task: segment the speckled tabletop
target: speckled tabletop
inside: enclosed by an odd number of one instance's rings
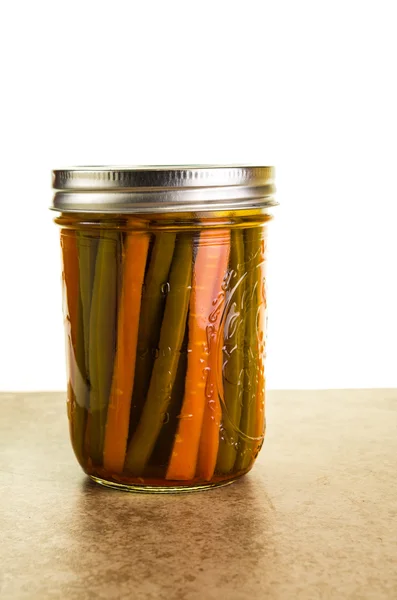
[[[397,390],[362,391],[274,392],[268,394],[268,433],[264,448],[251,474],[230,486],[200,493],[164,496],[128,493],[105,489],[90,482],[78,468],[69,445],[64,394],[0,394],[0,598],[5,599],[147,599],[188,600],[272,598],[397,599]]]

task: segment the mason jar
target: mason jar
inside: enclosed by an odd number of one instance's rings
[[[133,491],[189,491],[227,484],[250,471],[263,443],[265,428],[266,261],[266,234],[274,201],[274,171],[272,167],[249,166],[179,166],[175,167],[81,167],[53,171],[53,209],[61,214],[54,221],[59,225],[63,264],[63,301],[67,349],[67,402],[71,441],[77,459],[86,474],[100,484]]]

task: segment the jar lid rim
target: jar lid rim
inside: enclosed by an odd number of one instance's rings
[[[229,210],[246,208],[253,202],[254,206],[272,206],[276,204],[272,197],[274,193],[274,167],[250,165],[179,165],[105,166],[79,166],[62,169],[54,169],[52,173],[54,194],[51,209],[63,212],[134,212],[201,211],[210,209]]]

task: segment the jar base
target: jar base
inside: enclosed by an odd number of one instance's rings
[[[106,480],[94,475],[88,475],[94,482],[103,486],[123,491],[135,493],[165,494],[188,493],[202,491],[225,486],[231,484],[244,475],[246,473],[239,473],[239,474],[229,479],[206,483],[204,482],[185,485],[175,485],[171,484],[166,486],[133,483],[129,484],[125,483],[119,483],[114,481]]]

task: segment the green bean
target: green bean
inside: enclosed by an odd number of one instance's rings
[[[145,279],[142,299],[137,348],[137,354],[130,424],[130,433],[134,430],[138,424],[142,407],[148,391],[154,359],[153,351],[158,347],[166,290],[161,286],[166,285],[174,251],[176,234],[171,232],[160,232],[155,239],[147,273]]]
[[[80,464],[84,467],[84,441],[86,425],[86,410],[87,402],[88,388],[86,376],[84,341],[83,315],[81,297],[79,294],[77,317],[76,354],[71,360],[75,362],[71,367],[73,373],[74,385],[73,391],[74,399],[74,405],[72,411],[72,436],[71,434],[73,448]]]
[[[257,316],[259,304],[259,290],[261,271],[260,267],[262,258],[261,247],[263,232],[262,227],[256,226],[245,230],[245,253],[247,273],[247,295],[248,301],[245,312],[245,363],[243,404],[240,423],[240,442],[235,466],[238,471],[247,469],[254,458],[253,453],[257,442],[255,438],[256,430],[256,403],[258,383],[259,365],[257,338]]]
[[[164,417],[171,399],[172,390],[176,376],[179,355],[184,338],[191,287],[192,269],[192,240],[190,235],[182,234],[177,241],[171,268],[169,280],[169,287],[159,341],[159,353],[154,363],[147,397],[138,426],[130,442],[127,452],[125,470],[136,476],[140,476],[143,472],[152,452],[162,426]]]
[[[234,229],[231,233],[230,271],[231,271],[230,289],[226,302],[228,306],[224,330],[224,357],[223,361],[224,391],[224,402],[222,408],[222,422],[217,462],[217,471],[223,474],[228,473],[232,470],[236,459],[242,402],[244,378],[244,309],[243,305],[246,274],[244,270],[244,244],[243,233],[241,229]]]
[[[163,473],[158,475],[165,478],[165,470],[168,464],[174,443],[174,437],[177,431],[178,423],[178,417],[180,413],[184,396],[185,382],[187,367],[187,358],[188,328],[186,325],[185,332],[185,338],[180,353],[175,381],[172,389],[171,398],[163,424],[149,461],[150,465],[154,465],[163,469]]]
[[[85,362],[87,370],[87,379],[89,379],[88,367],[89,365],[89,345],[90,335],[89,330],[93,282],[95,271],[96,245],[96,240],[94,236],[85,232],[81,231],[77,233],[77,240],[79,267],[79,277],[80,295],[82,307],[84,336]]]
[[[90,413],[91,411],[89,438],[90,446],[90,456],[95,464],[100,464],[102,460],[107,410],[111,385],[115,349],[117,301],[117,274],[118,252],[120,237],[118,232],[103,231],[100,236],[97,253],[91,307],[89,349],[89,368],[91,389],[90,398]]]
[[[89,328],[92,288],[95,266],[96,242],[94,237],[83,232],[76,232],[76,241],[78,254],[79,272],[79,292],[78,315],[75,367],[75,407],[73,425],[74,450],[81,464],[83,464],[84,444],[87,411],[89,404],[89,375],[88,371],[89,359]]]

